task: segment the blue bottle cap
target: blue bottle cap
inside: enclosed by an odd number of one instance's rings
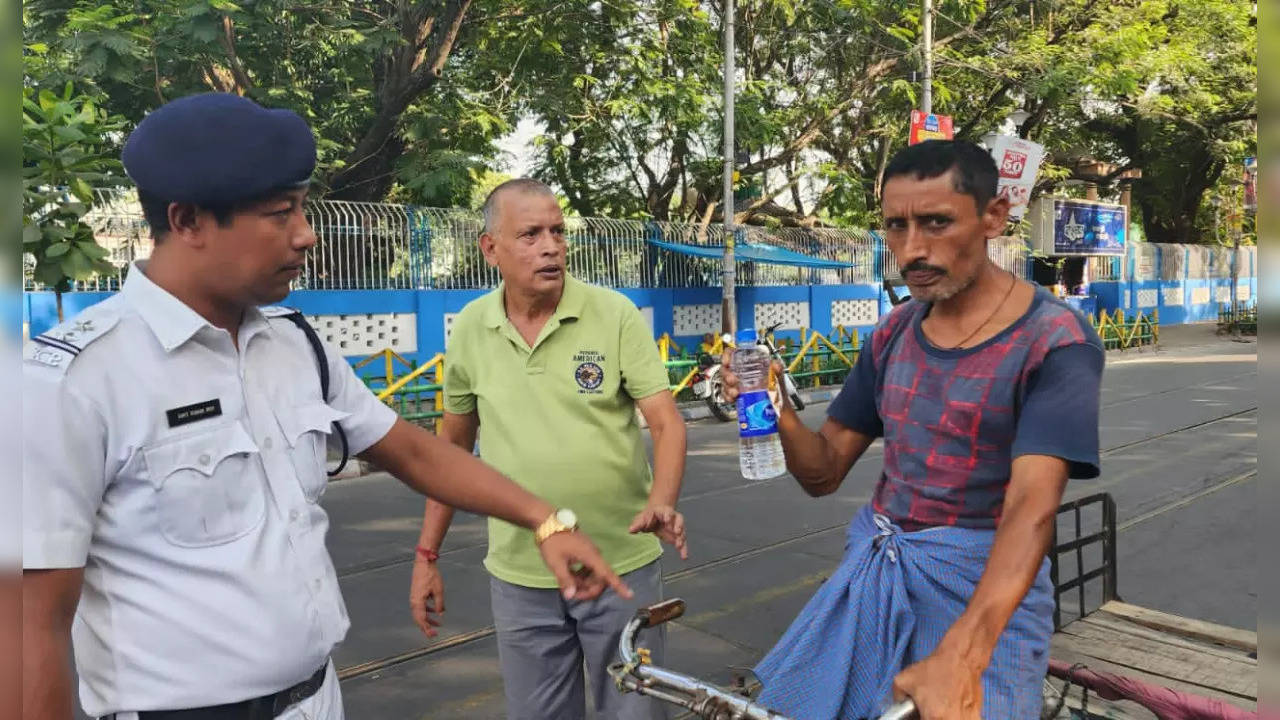
[[[742,329],[737,331],[736,336],[736,342],[739,344],[758,344],[758,336],[757,331],[753,328],[749,328],[747,329]]]

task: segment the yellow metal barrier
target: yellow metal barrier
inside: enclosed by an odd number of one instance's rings
[[[383,402],[390,403],[397,392],[431,371],[433,381],[436,388],[433,394],[433,408],[438,418],[443,410],[444,353],[437,353],[430,361],[388,384],[388,386],[377,394],[378,399]],[[441,423],[436,422],[434,426],[437,434],[441,431]],[[400,412],[405,412],[402,405]],[[425,417],[431,417],[431,414],[426,414]],[[390,360],[387,365],[390,369]]]
[[[380,359],[384,361],[384,378],[387,386],[376,393],[379,401],[388,402],[401,390],[429,373],[435,385],[443,387],[445,355],[439,352],[428,362],[416,368],[402,356],[389,348],[359,360],[353,367],[358,370]],[[848,337],[855,353],[859,350],[860,340],[858,332],[839,326],[834,330],[837,340],[835,345],[821,333],[801,327],[802,349],[789,365],[788,370],[794,372],[811,350],[824,346],[847,366],[852,368],[854,363],[839,347]],[[656,340],[660,356],[665,364],[672,363],[672,352],[680,353],[684,351],[669,334],[665,333]],[[734,347],[734,343],[725,343],[722,336],[716,335],[710,354],[718,360],[725,351]],[[685,390],[699,370],[695,365],[672,390],[673,396]],[[433,404],[437,413],[443,411],[443,391],[436,391]],[[395,376],[396,361],[411,371],[399,377]],[[815,374],[820,370],[820,359],[815,356],[810,357]]]
[[[672,348],[678,353],[682,352],[682,348],[668,333],[664,333],[657,339],[660,357],[664,363],[668,362],[670,357]]]
[[[399,354],[389,348],[378,352],[363,359],[354,364],[353,369],[358,370],[378,359],[383,359],[385,362],[385,382],[389,386],[395,381],[394,366],[394,361],[398,361],[408,370],[412,371],[413,365]]]
[[[420,377],[429,371],[434,371],[434,379],[438,384],[442,384],[443,378],[443,366],[445,357],[443,353],[437,353],[429,362],[396,380],[378,394],[378,399],[384,401],[414,380]],[[437,406],[442,401],[437,392]]]
[[[1149,318],[1142,310],[1131,320],[1126,319],[1124,310],[1118,308],[1112,312],[1101,310],[1096,317],[1090,316],[1089,320],[1107,349],[1126,349],[1150,344],[1159,345],[1159,322],[1158,309],[1154,310]]]
[[[803,341],[801,349],[788,367],[788,372],[794,372],[799,366],[806,354],[816,346],[819,342],[824,345],[835,355],[849,367],[852,368],[854,364],[840,349],[833,344],[821,333],[812,331],[807,340]],[[853,348],[856,353],[859,349],[857,336],[855,332],[853,342]],[[801,328],[801,337],[804,338],[806,334],[806,328]]]
[[[671,391],[674,397],[686,388],[694,375],[701,369],[695,366]]]
[[[836,343],[843,346],[846,336],[857,349],[860,339],[856,329],[848,329],[842,325],[837,325],[834,331],[836,334]]]

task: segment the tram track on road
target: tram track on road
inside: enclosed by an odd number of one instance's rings
[[[1134,441],[1104,449],[1100,454],[1104,457],[1154,441],[1163,439],[1184,432],[1208,426],[1215,423],[1236,418],[1258,410],[1256,405],[1205,421],[1181,427]],[[359,563],[340,569],[338,575],[341,580],[413,562],[413,554],[404,556],[388,557]],[[681,501],[686,503],[692,500],[735,492],[748,488],[776,483],[780,478],[751,482],[729,487],[715,488],[682,496]],[[1132,398],[1124,399],[1100,406],[1106,408],[1168,393],[1174,390],[1163,390]],[[440,557],[445,559],[482,546],[483,542],[447,550]],[[1246,374],[1177,389],[1183,391],[1192,388],[1209,386],[1252,374]],[[880,440],[875,445],[867,453],[880,450]],[[864,460],[875,459],[875,455],[868,455]]]
[[[340,668],[337,674],[342,681],[374,675],[379,672],[399,665],[475,644],[493,636],[496,631],[493,625],[489,625],[411,650]],[[664,575],[663,582],[668,583],[699,575],[715,569],[745,561],[763,554],[847,528],[848,520],[839,523],[814,529],[789,537],[727,555]],[[1117,532],[1126,531],[1140,524],[1188,505],[1210,494],[1256,477],[1256,469],[1208,485],[1182,497],[1172,499],[1154,508],[1147,510],[1117,526]],[[1104,449],[1102,453],[1104,457],[1183,433],[1199,430],[1217,423],[1229,421],[1257,410],[1255,406],[1205,421],[1198,422]],[[344,578],[412,561],[412,557],[392,559],[378,564],[367,564],[342,574]],[[477,546],[456,549],[447,554],[459,553]]]
[[[402,663],[488,638],[495,633],[495,628],[491,625],[484,628],[454,636],[442,641],[409,651],[377,660],[340,669],[338,673],[340,680],[367,674]],[[817,529],[794,536],[705,562],[688,568],[665,574],[662,579],[664,584],[699,574],[715,568],[737,563],[765,553],[814,538],[848,526],[846,521]]]

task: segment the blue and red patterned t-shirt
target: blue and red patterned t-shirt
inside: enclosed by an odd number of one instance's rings
[[[993,338],[973,348],[946,351],[929,343],[920,326],[930,306],[913,300],[902,304],[880,321],[828,413],[831,418],[854,431],[884,439],[884,469],[873,496],[873,508],[909,531],[934,526],[994,528],[999,519],[1014,457],[1035,454],[1058,457],[1068,461],[1070,477],[1087,479],[1099,476],[1099,414],[1101,378],[1105,361],[1102,342],[1088,322],[1076,311],[1040,288],[1030,307],[1019,320]]]

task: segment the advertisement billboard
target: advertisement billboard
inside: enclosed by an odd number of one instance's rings
[[[1123,205],[1062,198],[1042,198],[1035,204],[1032,214],[1032,248],[1045,255],[1054,256],[1124,256],[1128,225],[1127,211]]]
[[[948,140],[953,139],[954,134],[952,117],[943,115],[927,114],[919,110],[911,110],[910,121],[909,146],[928,140]]]
[[[998,188],[998,196],[1007,198],[1010,203],[1010,220],[1019,221],[1027,211],[1040,164],[1044,155],[1044,148],[1039,144],[1013,136],[994,135],[984,138],[999,171]]]

